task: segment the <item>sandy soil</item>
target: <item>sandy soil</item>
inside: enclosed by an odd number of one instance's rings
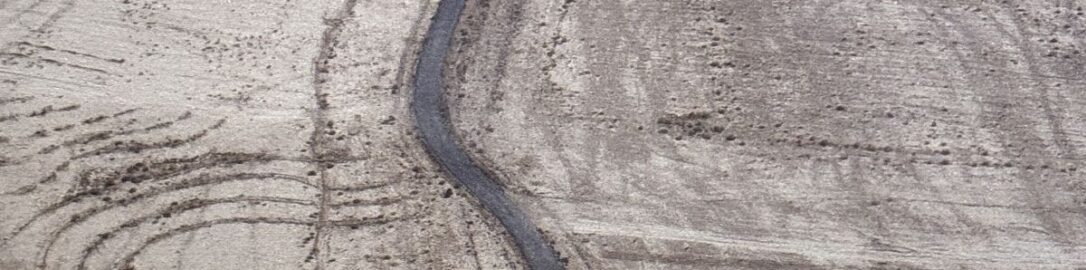
[[[413,138],[406,87],[416,47],[437,1],[138,1],[47,1],[18,0],[0,2],[0,186],[0,269],[384,269],[517,268],[520,262],[498,226],[442,177]]]
[[[570,261],[571,269],[1068,269],[1086,266],[1086,170],[1081,155],[1086,149],[1086,1],[582,1],[471,1],[460,34],[451,98],[458,127],[479,157],[498,171]]]
[[[1086,1],[576,1],[480,1],[469,1],[450,64],[450,108],[465,144],[496,174],[575,269],[1086,269],[1086,134]],[[0,5],[0,269],[509,269],[523,266],[499,225],[444,177],[416,142],[408,107],[413,58],[437,1],[273,1],[9,0]]]

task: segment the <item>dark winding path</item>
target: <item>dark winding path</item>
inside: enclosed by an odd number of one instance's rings
[[[443,77],[444,63],[451,41],[452,34],[464,7],[464,0],[442,0],[439,5],[422,45],[415,72],[413,99],[411,106],[422,143],[434,160],[438,163],[491,213],[501,222],[516,244],[528,265],[532,269],[564,269],[556,253],[525,214],[507,197],[503,189],[474,162],[457,142],[444,102],[444,85]]]

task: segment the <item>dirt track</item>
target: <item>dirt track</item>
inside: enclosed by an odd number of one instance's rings
[[[446,62],[452,39],[456,26],[465,4],[463,0],[444,0],[439,4],[420,50],[414,76],[411,107],[419,133],[418,137],[433,159],[483,207],[491,215],[501,223],[510,240],[515,243],[521,258],[529,269],[538,270],[554,270],[565,269],[562,261],[549,242],[539,231],[537,227],[518,205],[508,198],[507,193],[494,177],[484,167],[472,160],[455,133],[447,109],[446,88],[444,72],[448,71]]]

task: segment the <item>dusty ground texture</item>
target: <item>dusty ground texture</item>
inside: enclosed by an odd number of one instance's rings
[[[466,143],[501,175],[569,259],[571,269],[1070,269],[1086,266],[1086,96],[1086,1],[600,1],[568,0],[564,1],[471,1],[459,35],[452,111]]]
[[[0,269],[382,269],[519,268],[514,250],[498,227],[444,179],[413,138],[406,89],[413,57],[437,1],[294,1],[144,1],[0,0],[0,212]]]

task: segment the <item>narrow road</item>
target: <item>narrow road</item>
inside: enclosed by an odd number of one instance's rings
[[[443,80],[444,61],[447,55],[453,32],[464,6],[464,0],[442,0],[439,5],[423,43],[415,70],[413,99],[411,106],[420,134],[420,139],[430,155],[439,164],[492,214],[499,220],[518,247],[530,269],[564,269],[557,254],[542,236],[535,225],[531,221],[506,195],[503,189],[483,171],[481,167],[472,160],[456,140],[443,98],[445,84]]]

